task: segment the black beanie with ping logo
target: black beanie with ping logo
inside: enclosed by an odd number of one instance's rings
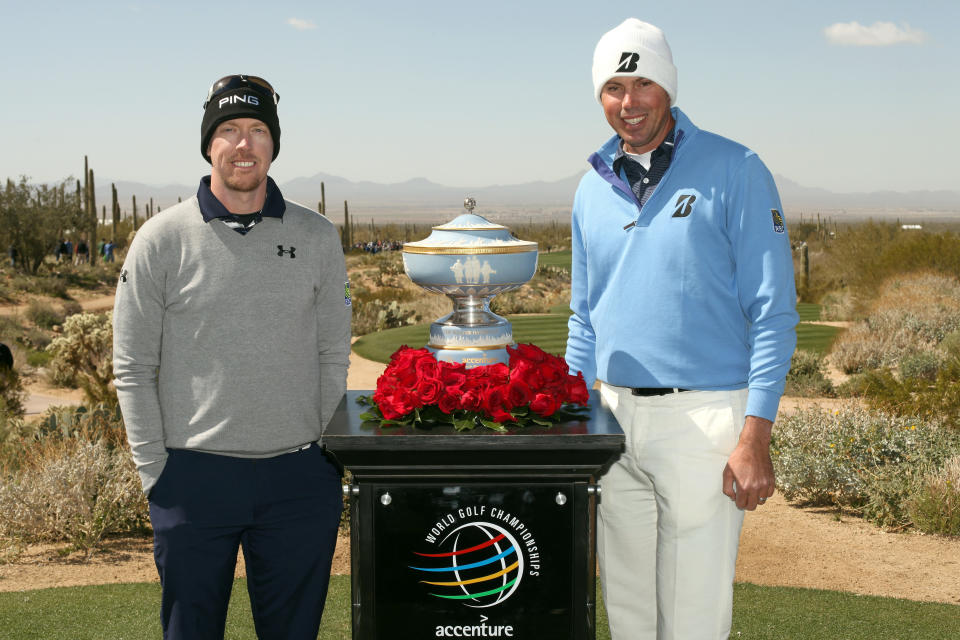
[[[280,129],[276,105],[273,98],[246,86],[226,91],[211,98],[205,109],[201,127],[201,154],[207,162],[212,163],[208,152],[209,144],[218,125],[225,121],[236,118],[255,118],[265,123],[270,131],[273,142],[273,161],[278,156],[280,145]]]

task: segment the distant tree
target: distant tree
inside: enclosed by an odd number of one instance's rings
[[[44,259],[58,244],[62,230],[71,227],[76,214],[73,203],[64,197],[64,183],[51,187],[47,185],[29,185],[27,177],[22,176],[18,183],[8,179],[0,197],[0,235],[4,248],[14,246],[19,257],[17,267],[35,274],[43,263]]]

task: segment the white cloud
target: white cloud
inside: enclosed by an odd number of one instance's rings
[[[870,26],[864,26],[855,21],[847,23],[836,23],[825,28],[824,33],[828,41],[834,44],[857,46],[890,46],[900,44],[922,44],[927,38],[927,34],[921,30],[913,28],[906,24],[899,26],[891,22],[877,22]]]
[[[315,29],[316,25],[311,21],[299,18],[287,18],[287,24],[291,26],[297,30],[306,30]]]

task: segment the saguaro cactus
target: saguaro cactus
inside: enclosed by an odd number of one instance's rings
[[[92,168],[89,171],[89,178],[88,182],[89,192],[89,201],[88,220],[89,224],[88,239],[87,243],[89,252],[90,266],[94,265],[97,257],[97,253],[94,249],[97,241],[97,229],[96,208],[95,187],[94,172]]]

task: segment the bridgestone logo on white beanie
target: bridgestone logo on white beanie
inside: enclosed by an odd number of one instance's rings
[[[592,73],[596,99],[601,102],[601,93],[604,86],[612,77],[622,76],[647,78],[660,86],[668,93],[672,107],[676,103],[677,87],[677,70],[673,63],[671,50],[662,31],[658,27],[634,18],[630,18],[602,36],[597,45],[594,53]]]

